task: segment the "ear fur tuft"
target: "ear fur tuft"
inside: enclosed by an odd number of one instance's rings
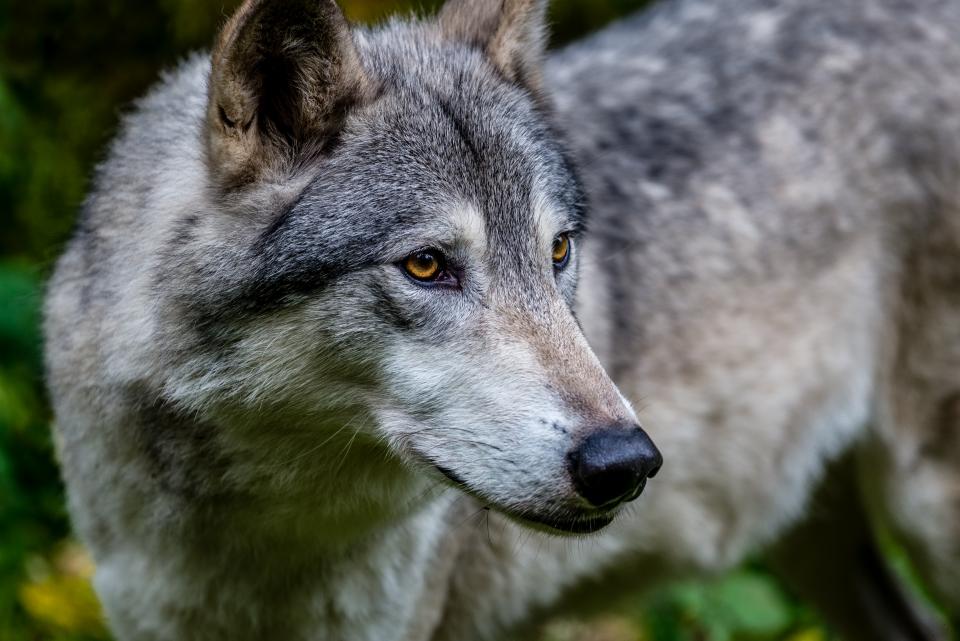
[[[256,180],[268,166],[275,166],[310,147],[320,148],[335,136],[347,110],[367,93],[369,82],[360,64],[348,22],[334,0],[247,0],[226,23],[213,50],[207,113],[208,157],[222,187],[232,188]]]
[[[542,67],[547,41],[546,12],[548,0],[448,0],[441,10],[437,19],[441,33],[448,39],[465,43],[483,50],[496,68],[509,80],[526,88],[539,97],[542,93]]]

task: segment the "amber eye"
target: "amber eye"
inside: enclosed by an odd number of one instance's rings
[[[442,254],[435,250],[429,249],[425,249],[412,254],[404,259],[401,264],[406,273],[416,280],[426,282],[434,281],[440,277],[444,271],[444,260]]]
[[[568,234],[564,233],[557,236],[553,243],[552,252],[552,259],[555,268],[560,269],[566,266],[570,256],[571,242]]]

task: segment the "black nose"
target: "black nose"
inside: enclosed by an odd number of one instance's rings
[[[570,467],[577,492],[595,507],[608,507],[637,498],[643,489],[646,479],[655,476],[662,464],[662,456],[647,434],[638,426],[619,426],[606,428],[589,435],[570,455]]]

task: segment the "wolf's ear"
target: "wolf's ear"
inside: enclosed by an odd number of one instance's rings
[[[348,22],[334,0],[247,0],[225,25],[213,50],[207,113],[207,128],[209,159],[222,186],[233,187],[254,181],[267,166],[290,162],[294,154],[320,149],[335,137],[347,110],[365,96],[369,83],[361,67]]]
[[[523,86],[540,96],[542,88],[541,69],[547,41],[546,14],[547,0],[447,0],[440,12],[438,19],[441,31],[445,37],[475,46],[483,50],[492,62],[506,78]]]

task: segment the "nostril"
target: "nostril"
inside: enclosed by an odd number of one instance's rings
[[[578,493],[595,507],[611,507],[615,504],[635,499],[642,492],[646,479],[655,476],[662,465],[662,456],[647,434],[637,426],[626,427],[614,426],[597,431],[589,435],[570,455],[570,470]]]

